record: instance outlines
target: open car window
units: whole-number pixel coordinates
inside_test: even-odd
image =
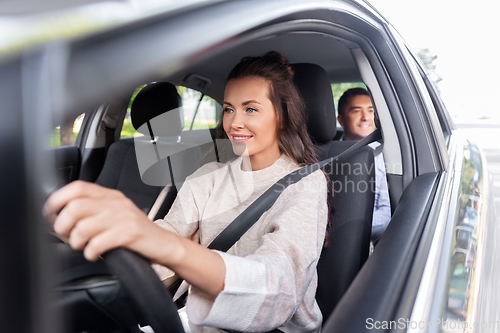
[[[209,96],[206,95],[199,91],[182,86],[178,86],[177,90],[182,100],[184,119],[184,126],[183,131],[187,131],[210,128],[209,129],[216,127],[218,117],[222,111],[222,105]]]
[[[58,147],[62,146],[75,145],[79,135],[85,117],[84,113],[77,117],[73,122],[69,122],[65,124],[57,126],[52,132],[48,141],[48,147]]]
[[[209,96],[204,94],[200,91],[182,86],[177,86],[177,91],[180,96],[182,101],[183,127],[182,132],[197,130],[215,129],[217,121],[222,111],[222,107],[221,104]],[[132,124],[131,115],[131,106],[136,96],[145,85],[142,86],[138,87],[132,96],[129,104],[120,135],[120,138],[127,138],[134,137],[134,135],[143,135],[136,132]]]

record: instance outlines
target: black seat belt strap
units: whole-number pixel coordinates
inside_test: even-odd
[[[115,131],[116,129],[105,126],[105,155],[107,155],[107,152],[109,148],[114,141]]]
[[[249,206],[220,233],[208,246],[209,249],[226,252],[258,221],[262,214],[272,207],[284,189],[328,164],[350,155],[370,143],[382,139],[380,129],[376,130],[344,151],[339,155],[305,167],[297,170],[286,175],[274,184],[259,197]],[[184,280],[175,295],[179,297],[187,292],[187,285]]]
[[[336,156],[308,166],[287,174],[272,186],[258,198],[248,207],[234,220],[209,244],[208,248],[225,252],[235,244],[241,237],[262,215],[266,211],[273,205],[285,188],[292,184],[296,183],[305,177],[328,164],[350,155],[362,147],[367,145],[382,138],[380,130],[376,130],[355,144]]]

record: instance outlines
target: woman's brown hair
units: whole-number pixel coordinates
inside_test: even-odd
[[[310,165],[316,163],[317,159],[312,142],[307,131],[305,109],[305,105],[293,80],[294,72],[286,58],[277,51],[271,51],[262,56],[243,58],[232,70],[228,76],[226,83],[233,80],[251,77],[260,78],[269,81],[269,97],[276,111],[277,119],[277,136],[281,153],[286,155],[301,165]],[[228,139],[223,127],[223,113],[216,126],[216,139]],[[325,246],[328,246],[330,239],[329,231],[331,222],[329,213],[327,232],[325,236]],[[225,153],[219,150],[218,155],[226,157],[221,159],[227,159],[227,153],[232,154],[232,149],[225,149]],[[325,174],[329,194],[331,190],[329,177]],[[329,200],[327,200],[328,211],[331,211]]]
[[[312,142],[307,132],[306,122],[304,108],[304,103],[293,81],[294,73],[286,58],[278,52],[271,51],[262,56],[252,57],[245,57],[233,68],[228,77],[226,83],[232,80],[240,79],[250,77],[257,77],[269,81],[269,98],[275,107],[277,118],[277,136],[281,153],[291,158],[299,164],[304,165],[308,165],[316,163],[317,159],[314,151]],[[216,129],[216,139],[229,139],[223,128],[222,114]]]

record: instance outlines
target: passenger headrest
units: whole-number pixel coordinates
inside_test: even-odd
[[[173,84],[165,82],[151,83],[139,91],[131,106],[131,116],[132,124],[137,131],[143,134],[149,135],[148,127],[143,125],[149,121],[165,113],[165,115],[151,122],[152,129],[155,136],[179,136],[183,128],[183,117],[181,108],[182,104],[181,99],[176,88]]]
[[[315,64],[307,63],[300,63],[291,65],[295,73],[294,77],[294,81],[305,103],[305,110],[307,118],[307,126],[309,134],[314,143],[325,143],[333,140],[336,134],[336,115],[332,91],[330,81],[327,72],[321,67]]]

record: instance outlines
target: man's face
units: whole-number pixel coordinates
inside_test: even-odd
[[[375,130],[374,115],[374,109],[370,97],[366,95],[356,95],[349,98],[346,105],[343,116],[339,115],[337,119],[344,129],[344,140],[351,141],[358,141],[360,140]]]

